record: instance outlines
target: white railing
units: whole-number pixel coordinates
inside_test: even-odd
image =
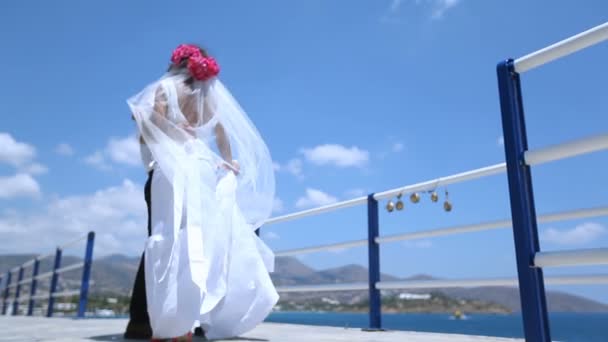
[[[529,150],[524,153],[524,158],[527,165],[538,165],[552,161],[576,156],[608,149],[608,134],[602,134],[569,142],[547,147],[534,150]]]
[[[469,181],[505,172],[507,166],[503,163],[385,191],[374,195],[374,199],[384,199],[399,194],[432,190],[442,186]],[[504,219],[474,224],[419,231],[393,235],[376,237],[375,242],[379,244],[405,240],[419,239],[507,228],[512,227],[511,219]],[[535,267],[545,267],[561,265],[590,264],[604,264],[608,262],[605,250],[591,252],[584,250],[576,250],[565,252],[539,252],[535,259]],[[442,287],[459,286],[496,286],[517,285],[517,278],[501,278],[497,279],[476,279],[446,280],[379,282],[375,283],[379,289],[400,288],[410,288],[418,286]],[[590,147],[587,140],[584,144],[574,143],[560,145],[569,147],[539,149],[534,160],[535,165],[606,149],[602,146]],[[366,203],[368,197],[360,197],[354,199],[278,217],[268,220],[266,225],[279,223],[329,212]],[[538,222],[544,223],[603,216],[608,216],[608,207],[595,207],[541,215],[537,218]],[[368,284],[358,283],[344,283],[342,284],[324,284],[285,286],[277,286],[278,292],[310,292],[368,290]],[[290,256],[332,250],[353,248],[367,245],[369,241],[364,239],[278,251],[275,256]],[[607,283],[608,275],[574,275],[548,278],[548,284],[588,284]],[[603,143],[602,139],[594,139],[594,143]]]
[[[506,172],[506,163],[502,163],[448,176],[430,180],[393,189],[374,194],[373,199],[380,200],[392,197],[402,193],[419,192],[432,190],[440,187],[463,182]],[[348,200],[316,208],[306,210],[272,218],[266,221],[264,225],[270,225],[298,219],[309,216],[318,215],[324,213],[335,211],[339,209],[347,208],[365,204],[367,203],[367,197],[363,196]]]
[[[376,287],[381,290],[427,289],[448,288],[498,287],[513,286],[518,286],[518,278],[514,277],[509,277],[505,278],[480,278],[456,279],[405,280],[387,281],[381,281],[376,283]],[[276,290],[282,293],[297,292],[328,292],[361,291],[368,290],[368,283],[349,283],[347,284],[316,284],[308,285],[278,286]],[[582,274],[578,275],[550,276],[545,277],[545,283],[551,285],[597,285],[608,284],[608,274]]]
[[[388,190],[373,194],[371,198],[362,197],[272,218],[267,221],[266,226],[365,204],[372,200],[382,200],[401,194],[430,191],[440,187],[504,173],[507,169],[505,162],[485,167]],[[275,256],[289,256],[338,249],[344,249],[404,240],[418,239],[483,231],[511,227],[513,223],[508,219],[489,222],[413,232],[388,236],[376,236],[373,240],[363,239],[286,250],[276,252]],[[515,72],[521,73],[602,41],[608,39],[608,23],[607,23],[515,60],[513,64]],[[558,160],[608,149],[608,133],[524,152],[524,160],[527,165],[538,165]],[[595,265],[608,263],[608,249],[577,250],[558,252],[540,252],[535,255],[532,267],[547,267],[573,265]],[[378,289],[420,287],[427,287],[517,285],[517,279],[507,278],[475,279],[384,282],[379,281],[374,284]],[[539,216],[536,222],[552,222],[608,215],[608,207],[600,207],[567,211]],[[344,291],[369,289],[370,284],[355,283],[351,284],[324,284],[289,286],[282,286],[277,289],[282,292],[323,291]],[[547,284],[590,284],[607,283],[608,275],[572,275],[546,278]]]
[[[452,288],[457,287],[466,288],[488,286],[518,286],[518,278],[481,278],[479,279],[449,279],[427,280],[386,281],[377,283],[377,287],[382,290],[397,289],[422,289],[445,288]],[[570,285],[593,284],[608,284],[608,275],[575,275],[573,276],[550,276],[545,278],[546,283],[552,285]]]
[[[596,44],[608,39],[608,22],[603,24],[544,48],[517,59],[514,62],[515,71],[519,73],[523,73],[537,67]]]
[[[596,248],[594,249],[582,249],[561,251],[541,252],[536,253],[534,259],[534,266],[545,268],[550,267],[571,266],[594,265],[608,265],[608,248]]]
[[[353,248],[367,245],[369,249],[369,258],[370,280],[366,283],[324,284],[288,286],[278,286],[278,292],[360,291],[370,290],[370,328],[380,328],[380,307],[378,290],[420,288],[468,287],[489,286],[514,286],[521,285],[522,278],[464,279],[452,279],[379,281],[379,267],[378,250],[380,244],[405,240],[419,239],[513,227],[510,219],[412,232],[387,236],[378,236],[377,201],[394,197],[398,195],[432,191],[442,187],[504,173],[508,170],[505,162],[481,168],[392,189],[366,196],[272,218],[267,221],[266,226],[330,212],[345,208],[368,204],[368,238],[286,250],[276,252],[275,256],[288,256],[332,250]],[[513,61],[511,72],[521,73],[602,41],[608,39],[608,23],[607,23]],[[608,133],[556,145],[523,152],[525,165],[537,165],[608,149]],[[596,249],[553,252],[538,252],[528,267],[546,267],[608,264],[608,249]],[[536,218],[536,222],[544,223],[602,216],[608,216],[608,207],[599,207],[566,211],[542,215]],[[590,274],[585,275],[567,275],[544,277],[545,283],[552,285],[583,284],[608,284],[608,274]]]
[[[393,235],[383,236],[379,236],[374,240],[378,243],[386,243],[407,240],[423,239],[427,238],[491,230],[509,228],[513,227],[510,219],[499,220],[468,225],[464,225],[444,228],[425,230]],[[574,210],[542,215],[538,217],[538,222],[545,223],[576,219],[608,216],[608,207],[593,208]],[[293,249],[275,252],[275,256],[291,256],[316,252],[347,249],[365,246],[369,242],[365,239],[345,242]]]

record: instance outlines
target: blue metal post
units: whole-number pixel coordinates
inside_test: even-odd
[[[4,276],[0,276],[0,295],[2,298],[2,304],[3,302],[3,298],[4,290],[5,290],[7,285],[5,284],[3,284],[3,282],[5,279],[5,277]],[[0,314],[1,312],[1,307],[0,309]],[[2,306],[1,304],[0,307]]]
[[[19,270],[18,277],[16,285],[16,289],[13,304],[13,308],[12,315],[15,316],[18,314],[19,302],[19,298],[21,290],[21,283],[23,279],[24,271],[24,267],[20,265]]]
[[[36,278],[39,272],[39,267],[40,261],[37,259],[35,259],[33,267],[32,275],[32,279],[30,287],[30,297],[28,305],[28,310],[27,314],[28,316],[32,316],[35,303],[34,297],[36,293],[37,289],[37,280]]]
[[[379,244],[375,241],[379,234],[379,220],[378,203],[373,194],[369,194],[367,202],[368,206],[368,262],[369,302],[369,313],[370,321],[369,330],[381,330],[381,297],[379,289],[376,287],[376,283],[380,281],[380,261]]]
[[[94,244],[95,234],[94,232],[89,232],[87,237],[87,241],[84,261],[84,265],[81,283],[80,295],[78,311],[78,318],[84,318],[85,316],[88,298],[89,283],[92,263],[93,251]]]
[[[542,268],[533,267],[534,256],[539,250],[538,232],[530,167],[525,164],[524,153],[528,148],[520,80],[519,74],[515,72],[513,60],[508,60],[498,64],[497,69],[504,141],[510,196],[511,210],[519,283],[519,287],[525,337],[527,342],[551,342]]]
[[[53,273],[50,286],[47,313],[47,317],[52,317],[54,308],[54,299],[53,295],[55,294],[59,275],[57,271],[60,267],[61,263],[62,251],[60,248],[57,248],[55,256],[54,264]]]
[[[10,286],[11,285],[11,281],[12,275],[11,271],[7,271],[7,279],[6,286],[4,290],[3,299],[2,311],[2,315],[6,315],[7,310],[8,306],[8,299],[10,291],[9,285]]]

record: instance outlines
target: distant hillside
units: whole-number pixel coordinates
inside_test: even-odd
[[[91,280],[91,285],[90,289],[91,293],[112,293],[129,295],[132,288],[139,261],[139,258],[134,258],[121,255],[113,255],[94,260],[92,268]],[[20,265],[29,260],[33,259],[36,255],[0,255],[0,274],[5,274],[7,270]],[[82,268],[66,272],[61,275],[59,283],[59,290],[64,289],[76,290],[80,282],[82,274]],[[40,265],[39,274],[44,273],[52,270],[54,258],[50,257],[42,261]],[[82,258],[71,256],[64,256],[62,259],[62,266],[68,266],[75,263],[82,262]],[[48,281],[42,281],[38,283],[39,289],[46,290],[48,287]],[[26,270],[23,278],[27,278],[31,276],[32,268],[30,265]]]
[[[349,265],[325,270],[317,271],[304,264],[295,258],[287,257],[278,257],[275,262],[276,272],[272,275],[275,285],[316,284],[330,283],[367,282],[368,277],[367,268],[357,265]],[[472,288],[420,289],[416,290],[387,291],[388,295],[401,292],[422,293],[438,292],[457,299],[478,300],[503,306],[512,311],[521,311],[518,288],[508,287],[476,287]],[[549,311],[560,312],[608,312],[608,305],[579,296],[557,291],[546,291]],[[358,302],[367,298],[367,291],[349,291],[347,292],[300,293],[290,293],[282,294],[281,298],[299,301],[312,300],[323,297],[349,303]],[[390,275],[382,274],[381,279],[386,281],[395,280],[430,280],[438,278],[429,275],[421,274],[401,279]]]
[[[322,270],[316,270],[294,258],[288,257],[277,257],[275,264],[275,271],[271,276],[276,286],[288,285],[367,282],[367,269],[359,265],[348,265],[340,267]],[[112,255],[95,260],[93,264],[91,292],[95,294],[106,294],[129,295],[132,288],[140,257],[129,257],[122,255]],[[510,287],[479,287],[475,288],[453,288],[426,290],[420,289],[413,291],[386,291],[387,298],[404,292],[413,293],[441,293],[449,298],[495,304],[513,311],[520,311],[518,289]],[[547,291],[549,309],[553,311],[572,312],[608,312],[608,305],[578,296],[562,292]],[[350,291],[346,292],[298,293],[289,293],[281,294],[281,302],[287,302],[300,303],[323,300],[327,301],[335,300],[346,305],[358,305],[367,301],[367,291]],[[0,259],[0,274],[4,274],[7,270],[33,258],[33,255],[2,255]],[[81,270],[74,270],[61,275],[60,288],[75,289],[81,277]],[[423,280],[436,279],[432,276],[421,274],[406,278],[404,280]],[[51,269],[53,259],[49,258],[42,263],[40,273],[45,272]],[[62,265],[67,265],[81,261],[78,257],[63,257]],[[382,273],[381,280],[399,280],[400,278]],[[45,282],[41,282],[41,288],[46,289]]]
[[[521,311],[521,308],[518,289],[511,287],[480,287],[476,288],[458,288],[440,289],[440,291],[451,297],[466,299],[477,299],[492,302],[503,305],[514,311]],[[579,296],[567,293],[556,291],[547,291],[547,299],[549,311],[558,312],[608,312],[608,305]]]

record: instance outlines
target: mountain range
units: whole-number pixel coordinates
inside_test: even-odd
[[[276,286],[367,282],[368,272],[365,267],[358,265],[351,265],[321,270],[317,270],[292,257],[277,257],[275,261],[275,271],[271,276]],[[111,255],[93,260],[90,294],[129,295],[131,290],[139,262],[139,257],[130,257],[122,255]],[[513,287],[475,287],[473,288],[445,288],[429,290],[422,289],[385,291],[384,295],[395,295],[401,293],[440,293],[451,298],[463,300],[475,300],[499,305],[515,312],[520,311],[519,291]],[[608,305],[583,297],[564,292],[554,291],[547,291],[548,310],[559,312],[608,312]],[[302,302],[318,300],[334,300],[344,303],[358,303],[367,299],[367,291],[347,291],[343,292],[297,293],[281,293],[282,301]],[[0,275],[4,275],[7,270],[17,266],[33,258],[34,255],[22,254],[18,255],[0,255]],[[78,288],[82,270],[78,269],[61,274],[58,290],[73,290]],[[423,274],[402,278],[382,273],[381,280],[425,280],[438,279],[433,276]],[[82,261],[79,257],[65,256],[62,260],[62,267]],[[53,259],[49,258],[40,263],[40,273],[50,271]],[[47,280],[42,280],[39,285],[42,290],[48,289]],[[24,278],[30,277],[31,268],[25,273]]]

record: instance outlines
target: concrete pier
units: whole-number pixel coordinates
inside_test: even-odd
[[[412,342],[511,342],[524,340],[490,337],[448,334],[440,334],[398,331],[367,332],[354,328],[325,327],[274,323],[264,323],[252,331],[240,337],[221,341],[251,341],[274,342],[341,342],[401,342],[405,341]],[[127,319],[85,319],[81,320],[66,318],[27,317],[15,316],[0,316],[0,341],[38,342],[49,341],[130,341],[122,339],[122,334],[127,323]]]

